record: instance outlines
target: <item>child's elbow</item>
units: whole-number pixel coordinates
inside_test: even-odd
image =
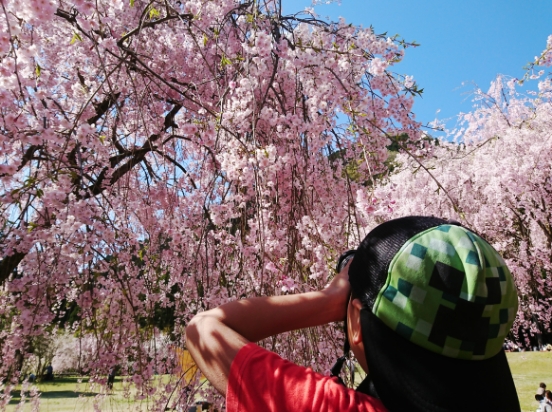
[[[185,331],[186,345],[189,350],[197,346],[200,340],[200,329],[201,313],[193,317],[186,326]]]
[[[200,342],[206,340],[211,335],[215,334],[218,327],[219,329],[221,325],[217,317],[213,315],[212,310],[210,311],[202,312],[195,315],[189,322],[185,330],[186,340],[186,344],[189,350],[191,345],[198,347]]]

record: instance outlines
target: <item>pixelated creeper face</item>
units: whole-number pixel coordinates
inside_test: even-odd
[[[502,347],[503,341],[512,326],[518,307],[517,295],[512,277],[501,256],[484,240],[460,226],[443,225],[422,232],[406,242],[390,263],[387,281],[379,293],[372,312],[389,327],[413,343],[437,353],[454,358],[467,359],[487,359],[497,354]]]

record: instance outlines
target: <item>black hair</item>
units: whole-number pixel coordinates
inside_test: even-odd
[[[434,217],[416,216],[409,216],[388,221],[376,227],[366,236],[357,249],[353,260],[349,268],[349,280],[351,284],[353,297],[360,299],[364,306],[371,309],[374,304],[380,290],[386,282],[389,265],[394,256],[407,241],[415,235],[430,228],[446,224],[459,224],[457,223]]]

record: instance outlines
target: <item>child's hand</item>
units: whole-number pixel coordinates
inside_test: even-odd
[[[351,285],[350,285],[348,272],[352,259],[351,259],[338,275],[334,277],[328,286],[323,290],[328,296],[331,301],[329,304],[342,308],[342,312],[339,319],[335,319],[338,321],[345,319],[348,301],[351,293]]]

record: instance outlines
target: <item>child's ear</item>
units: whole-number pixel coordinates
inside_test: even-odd
[[[362,302],[358,299],[354,299],[351,301],[352,307],[352,312],[351,321],[353,324],[351,330],[352,334],[349,337],[350,341],[355,344],[358,345],[363,343],[362,338],[361,321],[360,316],[360,312],[363,307]]]
[[[349,341],[351,345],[351,349],[362,368],[368,375],[369,369],[367,364],[364,346],[361,323],[361,310],[363,309],[363,305],[359,299],[354,299],[350,301],[348,311],[348,331]]]

